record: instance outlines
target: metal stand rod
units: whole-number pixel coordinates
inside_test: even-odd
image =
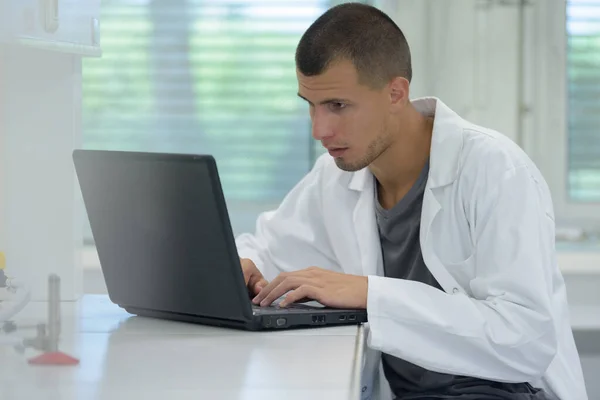
[[[33,338],[23,340],[25,348],[31,348],[48,353],[57,352],[61,328],[60,311],[60,280],[59,276],[55,274],[50,274],[48,281],[48,291],[49,295],[48,310],[48,318],[46,324],[40,323],[36,325],[37,335]]]
[[[47,352],[54,352],[58,351],[58,345],[61,327],[60,308],[60,280],[59,276],[55,274],[50,274],[48,283],[49,287],[48,320],[48,339],[47,346],[48,344]]]

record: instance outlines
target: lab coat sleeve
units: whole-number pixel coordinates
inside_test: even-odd
[[[475,277],[470,284],[470,296],[462,292],[448,293],[418,282],[370,276],[368,283],[368,314],[371,331],[369,342],[372,347],[433,371],[507,382],[527,382],[542,376],[557,352],[557,340],[551,307],[551,291],[550,272],[554,237],[553,218],[545,210],[543,204],[547,197],[525,166],[510,169],[493,182],[496,192],[484,193],[484,189],[476,189],[474,217],[475,253],[465,262],[475,268]]]
[[[252,260],[268,281],[274,279],[279,273],[299,270],[313,266],[332,270],[341,271],[332,254],[323,221],[321,200],[322,192],[322,176],[330,155],[324,154],[317,161],[312,169],[286,196],[277,209],[260,214],[257,220],[255,232],[242,234],[236,238],[236,247],[241,258],[248,258]]]

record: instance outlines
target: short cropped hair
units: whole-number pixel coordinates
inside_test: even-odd
[[[331,8],[319,17],[302,36],[297,47],[295,57],[296,67],[304,76],[314,76],[322,73],[335,62],[345,60],[352,62],[357,71],[360,82],[374,88],[380,88],[396,77],[400,76],[406,78],[409,82],[412,78],[411,56],[409,46],[403,33],[390,17],[375,7],[359,3],[344,3]]]

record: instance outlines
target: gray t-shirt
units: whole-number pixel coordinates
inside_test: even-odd
[[[383,256],[384,272],[386,277],[416,281],[441,289],[438,283],[426,266],[422,256],[419,239],[422,202],[429,169],[428,162],[416,182],[407,194],[389,211],[380,206],[376,188],[375,193],[376,214]],[[543,392],[533,388],[528,384],[514,384],[493,382],[470,377],[449,375],[430,371],[388,354],[382,354],[382,363],[385,375],[396,397],[410,399],[430,399],[432,395],[436,399],[482,400],[487,399],[517,399],[522,400],[547,399]]]

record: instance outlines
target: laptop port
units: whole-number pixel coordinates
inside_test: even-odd
[[[266,327],[270,327],[271,326],[271,322],[272,322],[270,317],[266,317],[268,318],[265,318],[265,325]]]
[[[324,324],[325,320],[325,316],[323,315],[318,317],[319,321],[319,322],[323,322]]]
[[[339,319],[340,321],[344,321],[346,320],[346,316],[345,315],[341,315],[340,317],[339,315]]]
[[[279,326],[280,327],[285,325],[286,323],[286,319],[284,318],[278,318],[276,321],[277,326]]]
[[[313,323],[317,323],[318,319],[317,316],[312,316],[312,321]]]
[[[357,320],[356,319],[356,315],[351,315],[347,318],[351,321]]]

